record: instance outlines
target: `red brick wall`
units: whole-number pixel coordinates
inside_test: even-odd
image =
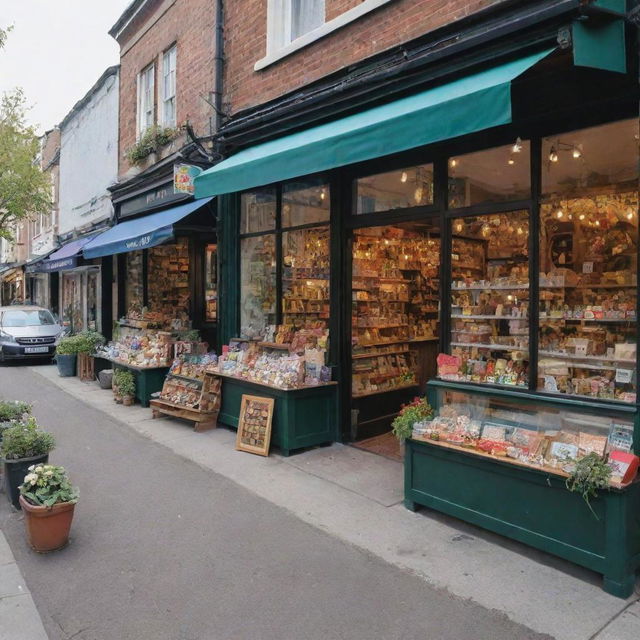
[[[253,71],[254,64],[266,55],[267,0],[234,0],[225,4],[225,108],[233,114],[245,109],[270,100],[321,78],[344,67],[410,40],[503,0],[396,0],[338,30],[303,49],[260,71]],[[361,0],[326,0],[326,16],[328,20],[359,4]]]
[[[126,152],[136,141],[137,93],[137,74],[154,61],[156,66],[156,117],[158,117],[159,92],[161,80],[160,73],[163,52],[177,42],[176,97],[178,126],[189,120],[198,136],[211,134],[209,127],[212,109],[203,97],[210,101],[214,85],[214,70],[215,0],[153,0],[140,17],[133,22],[118,39],[121,47],[119,173],[121,178],[130,168],[125,156]]]

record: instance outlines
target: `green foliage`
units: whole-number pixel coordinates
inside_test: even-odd
[[[19,422],[4,430],[2,442],[0,446],[0,456],[7,460],[14,460],[42,455],[49,453],[55,447],[55,440],[52,434],[40,429],[36,421],[33,417],[29,417],[23,422]]]
[[[392,429],[394,434],[401,442],[410,437],[415,423],[433,418],[433,410],[425,398],[416,397],[411,403],[402,406],[402,409],[392,423]]]
[[[57,503],[76,503],[79,496],[78,488],[71,486],[65,467],[50,465],[31,465],[23,483],[19,488],[21,495],[30,503],[36,506],[44,506],[50,508]]]
[[[95,331],[89,330],[81,332],[74,337],[77,339],[76,345],[77,349],[77,353],[90,354],[95,353],[97,347],[103,345],[106,341],[105,336]]]
[[[174,128],[153,126],[146,130],[146,131],[138,142],[127,150],[126,155],[130,164],[135,165],[139,164],[147,157],[169,143],[178,136],[178,130]]]
[[[75,355],[79,352],[80,348],[83,344],[82,339],[77,334],[72,336],[67,336],[60,339],[58,344],[56,348],[56,355]]]
[[[590,503],[590,498],[598,496],[597,491],[608,487],[611,475],[611,469],[604,459],[593,451],[576,462],[574,470],[566,481],[566,486],[570,491],[580,493],[595,517],[598,519]]]
[[[51,211],[50,188],[48,175],[42,172],[37,161],[40,150],[40,141],[35,128],[26,124],[26,99],[21,89],[17,89],[9,93],[5,93],[0,100],[0,237],[12,241],[14,227],[19,221],[41,212]]]
[[[0,423],[9,422],[23,419],[26,415],[31,413],[32,406],[26,402],[16,401],[0,401]]]
[[[115,369],[113,375],[113,385],[121,396],[134,396],[136,388],[134,375],[130,371],[121,369]]]

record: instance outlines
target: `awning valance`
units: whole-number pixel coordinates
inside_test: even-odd
[[[212,197],[191,202],[140,218],[120,223],[96,237],[84,247],[83,252],[85,258],[94,258],[148,248],[161,244],[172,238],[174,234],[174,225],[210,202]]]
[[[510,123],[512,118],[511,82],[553,51],[549,49],[492,68],[381,106],[246,149],[214,166],[195,178],[195,197],[200,198],[234,192],[375,158]]]
[[[33,273],[38,272],[44,273],[61,271],[75,268],[84,246],[95,237],[95,232],[93,234],[78,238],[67,243],[52,253],[45,259],[43,259],[27,267],[27,272]]]

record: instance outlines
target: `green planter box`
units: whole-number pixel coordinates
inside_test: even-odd
[[[604,575],[604,591],[625,599],[633,593],[636,572],[640,564],[640,482],[625,489],[604,491],[591,503],[599,519],[595,518],[580,496],[567,490],[563,479],[535,469],[521,468],[499,460],[482,458],[471,453],[443,448],[427,442],[407,440],[405,452],[405,506],[412,511],[421,505],[447,514],[566,559]]]
[[[337,426],[337,385],[333,384],[292,390],[281,390],[246,381],[226,377],[222,377],[222,389],[221,408],[218,418],[218,422],[237,429],[242,395],[252,395],[275,399],[273,418],[271,443],[279,448],[283,456],[289,456],[293,451],[307,447],[330,443],[336,440]]]

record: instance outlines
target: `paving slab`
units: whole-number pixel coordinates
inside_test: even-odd
[[[593,640],[623,640],[635,638],[640,638],[640,601],[636,601],[617,617],[598,634]]]
[[[0,599],[0,640],[48,640],[48,636],[42,624],[31,595],[27,594]]]

